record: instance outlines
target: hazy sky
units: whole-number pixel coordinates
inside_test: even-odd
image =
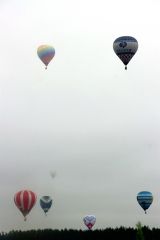
[[[44,0],[0,0],[0,26],[1,30],[0,43],[0,155],[1,162],[0,173],[0,230],[7,231],[14,229],[63,228],[85,229],[82,219],[85,214],[93,214],[98,218],[94,228],[116,227],[121,225],[134,227],[138,221],[151,227],[160,227],[160,221],[160,66],[160,17],[159,13],[160,5],[159,0],[109,0]],[[113,51],[113,40],[124,35],[134,36],[139,41],[139,49],[129,64],[126,72],[122,63]],[[16,207],[13,200],[14,194],[21,189],[30,189],[37,194],[37,203],[28,216],[27,222],[23,221],[22,215]],[[56,53],[47,71],[37,55],[37,47],[42,44],[48,44],[54,46]],[[146,215],[143,210],[138,204],[136,198],[137,193],[144,190],[152,191],[154,200]],[[53,206],[46,218],[39,205],[39,198],[43,195],[50,195],[53,199]],[[57,171],[55,179],[51,178],[50,171]]]

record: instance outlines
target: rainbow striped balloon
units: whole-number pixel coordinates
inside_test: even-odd
[[[37,52],[38,56],[45,65],[47,70],[47,67],[50,62],[55,55],[55,50],[52,46],[46,45],[42,45],[38,47]]]

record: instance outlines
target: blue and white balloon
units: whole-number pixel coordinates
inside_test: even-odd
[[[123,36],[118,38],[114,41],[113,46],[114,51],[116,54],[118,56],[125,66],[125,69],[127,69],[127,65],[135,54],[138,48],[138,44],[137,40],[133,37],[129,36]]]
[[[137,195],[137,200],[139,204],[143,209],[145,212],[146,214],[146,210],[149,208],[153,201],[153,196],[151,192],[145,191],[141,191],[143,192],[139,192]]]
[[[48,212],[52,205],[52,200],[50,196],[44,196],[42,197],[41,197],[40,201],[40,205],[43,210],[45,213],[46,214]]]
[[[96,221],[96,217],[93,215],[86,215],[83,219],[84,223],[87,227],[90,231],[94,225]]]

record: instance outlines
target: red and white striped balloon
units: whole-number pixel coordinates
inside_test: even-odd
[[[20,210],[24,217],[24,220],[26,220],[26,217],[29,213],[35,204],[37,199],[37,197],[35,193],[30,190],[22,190],[18,192],[17,192],[14,197],[14,200],[15,204],[19,210]]]

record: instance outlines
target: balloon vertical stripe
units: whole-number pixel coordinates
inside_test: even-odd
[[[26,209],[25,208],[23,200],[23,196],[24,192],[25,191],[20,192],[19,196],[20,194],[20,205],[22,210]]]

